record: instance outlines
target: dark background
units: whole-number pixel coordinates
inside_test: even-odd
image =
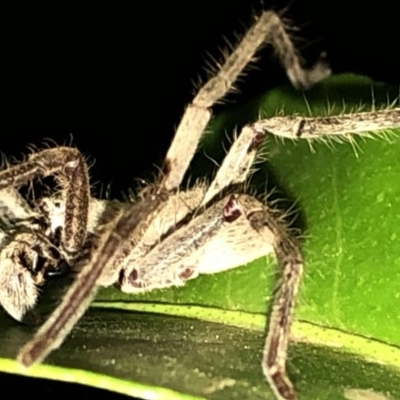
[[[2,62],[0,151],[7,157],[21,158],[31,143],[41,148],[46,137],[58,144],[73,144],[95,162],[91,169],[92,181],[111,186],[111,196],[119,197],[131,187],[135,177],[148,177],[155,164],[160,164],[184,109],[193,94],[194,82],[204,81],[207,53],[218,59],[220,47],[224,47],[224,36],[231,44],[236,42],[233,32],[242,34],[262,7],[261,0],[153,1],[130,3],[124,5],[96,4],[91,8],[66,7],[40,9],[38,5],[6,11],[3,16],[6,24],[2,44]],[[334,72],[353,71],[393,84],[400,85],[400,54],[399,15],[394,2],[335,1],[296,0],[291,2],[286,14],[301,31],[297,35],[304,57],[310,64],[325,50]],[[288,81],[267,48],[262,52],[258,70],[253,70],[240,86],[240,95],[229,96],[230,102],[239,102],[266,88]],[[1,374],[0,384],[18,395],[19,387],[27,389],[28,381]],[[68,389],[45,382],[39,387],[35,379],[31,390],[39,390],[43,399]],[[287,1],[265,1],[264,8],[282,9]],[[68,390],[75,390],[72,384]]]
[[[111,185],[111,196],[118,196],[132,185],[134,177],[147,177],[154,164],[161,163],[186,104],[190,101],[194,91],[194,82],[205,81],[205,67],[211,56],[218,58],[226,37],[231,44],[236,42],[233,32],[242,34],[262,7],[260,0],[211,0],[180,2],[172,0],[133,3],[128,7],[96,6],[90,9],[68,8],[52,9],[24,8],[10,13],[2,50],[2,108],[0,150],[7,156],[22,157],[30,144],[42,147],[44,138],[49,138],[59,145],[72,143],[95,163],[91,170],[92,181]],[[325,50],[334,72],[353,71],[396,84],[400,84],[399,15],[395,7],[384,1],[369,3],[339,0],[335,2],[308,0],[294,0],[290,5],[286,14],[300,31],[296,35],[306,61],[311,63]],[[256,92],[288,80],[269,50],[265,49],[257,66],[239,86],[240,94],[228,98],[233,102],[243,101]],[[271,2],[278,11],[289,2],[275,0]]]

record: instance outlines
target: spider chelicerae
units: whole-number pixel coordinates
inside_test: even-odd
[[[277,399],[297,399],[296,392],[286,372],[286,359],[293,309],[303,270],[303,259],[298,245],[283,222],[262,202],[242,192],[258,156],[260,147],[267,132],[294,139],[358,133],[400,126],[400,108],[395,108],[336,117],[308,118],[300,116],[270,118],[245,126],[234,141],[211,184],[200,183],[187,190],[180,189],[182,180],[211,116],[210,108],[230,90],[234,82],[262,45],[272,45],[292,84],[297,88],[306,88],[328,76],[331,72],[323,57],[310,69],[305,69],[280,16],[273,11],[264,11],[215,74],[199,91],[185,111],[165,160],[162,173],[156,181],[142,189],[132,202],[103,201],[91,197],[87,166],[83,157],[76,148],[57,147],[36,152],[23,161],[0,172],[1,251],[0,256],[0,302],[6,311],[17,320],[23,320],[37,302],[38,289],[49,275],[60,273],[66,265],[80,273],[55,311],[18,355],[18,360],[26,366],[42,361],[50,352],[59,346],[85,311],[99,286],[117,285],[125,293],[138,293],[158,288],[181,285],[201,274],[212,274],[242,265],[272,252],[276,255],[282,278],[273,303],[261,364],[264,374]],[[61,189],[57,195],[39,199],[32,209],[15,188],[47,175],[54,175]]]

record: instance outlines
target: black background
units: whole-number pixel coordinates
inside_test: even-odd
[[[194,91],[194,82],[204,81],[206,64],[212,56],[218,59],[225,37],[231,44],[236,42],[233,32],[242,34],[250,24],[254,15],[261,9],[261,1],[228,0],[180,2],[176,1],[137,2],[124,7],[96,6],[92,8],[26,9],[10,12],[2,53],[2,108],[0,150],[7,156],[20,157],[27,152],[27,146],[31,144],[41,147],[45,138],[50,138],[58,145],[71,143],[76,146],[95,163],[91,170],[92,181],[111,185],[111,196],[118,196],[132,185],[134,177],[147,176],[153,165],[161,163],[186,104],[190,101]],[[400,61],[399,16],[395,6],[385,5],[385,0],[374,4],[341,0],[336,2],[297,0],[287,7],[286,15],[302,33],[295,33],[305,59],[311,63],[325,50],[334,72],[353,71],[396,84],[400,84]],[[240,94],[228,96],[230,101],[238,102],[267,87],[287,82],[286,76],[266,48],[257,66],[239,86]],[[275,9],[282,9],[287,2],[274,0]]]
[[[4,11],[5,31],[2,39],[1,112],[0,150],[7,156],[23,157],[31,143],[41,148],[46,137],[58,144],[74,144],[95,163],[91,169],[92,181],[111,186],[111,196],[118,197],[132,186],[135,177],[148,177],[155,164],[160,164],[184,109],[193,94],[195,82],[204,81],[207,53],[218,59],[220,47],[224,47],[224,36],[231,43],[235,43],[233,32],[242,34],[262,7],[280,9],[288,2],[276,1],[269,2],[237,0],[153,1],[126,4],[96,3],[91,8],[64,6],[40,8],[37,4]],[[399,15],[395,2],[329,1],[296,0],[291,2],[286,14],[300,30],[297,34],[304,58],[311,63],[325,50],[334,72],[353,71],[393,84],[400,85],[400,54]],[[267,49],[262,52],[258,70],[252,70],[245,82],[239,85],[240,94],[228,96],[231,102],[239,102],[264,89],[288,81]],[[40,387],[35,379],[32,390],[38,390],[42,399],[67,389],[45,382]],[[19,384],[23,378],[14,378],[2,373],[0,382],[3,388],[8,385],[14,394],[28,386]]]

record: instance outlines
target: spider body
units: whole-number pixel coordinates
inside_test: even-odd
[[[7,194],[0,206],[1,235],[0,240],[0,302],[9,314],[19,321],[36,304],[39,286],[50,276],[58,273],[66,263],[77,272],[77,277],[58,307],[29,343],[21,351],[17,359],[26,367],[44,359],[51,351],[59,346],[89,305],[99,286],[117,285],[123,292],[134,293],[172,286],[179,286],[201,274],[211,274],[239,266],[274,251],[281,270],[282,278],[272,306],[262,362],[264,375],[277,399],[292,400],[297,398],[295,390],[286,372],[287,349],[294,305],[302,274],[303,260],[298,245],[280,218],[262,202],[244,193],[245,184],[251,173],[266,132],[296,139],[309,136],[315,137],[322,126],[322,134],[348,134],[349,118],[273,118],[246,125],[236,138],[210,184],[198,184],[186,191],[179,188],[203,132],[211,116],[210,107],[226,94],[261,45],[271,43],[295,88],[308,87],[329,75],[330,69],[322,58],[310,69],[303,69],[299,56],[278,14],[268,11],[261,15],[215,74],[199,91],[185,111],[165,160],[163,172],[154,183],[140,191],[132,201],[124,203],[92,199],[86,162],[78,150],[67,147],[58,147],[34,153],[21,163],[0,171],[0,191]],[[55,177],[61,189],[60,194],[41,199],[32,210],[14,189],[49,174]],[[367,130],[400,126],[400,108],[371,113],[351,118],[351,130],[357,133]]]

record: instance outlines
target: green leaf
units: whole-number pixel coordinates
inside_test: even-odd
[[[306,263],[304,279],[299,296],[289,355],[289,373],[302,399],[400,399],[400,211],[400,130],[387,133],[388,138],[356,139],[356,144],[312,143],[313,152],[308,141],[284,142],[271,137],[267,142],[268,162],[262,165],[253,182],[256,187],[276,188],[274,197],[294,201],[300,217],[296,224],[304,233],[303,247]],[[274,288],[276,267],[273,257],[269,256],[241,268],[191,281],[184,287],[158,291],[135,297],[125,295],[112,288],[101,290],[93,306],[61,347],[48,358],[48,364],[24,370],[12,360],[19,348],[33,334],[33,329],[13,322],[4,314],[0,314],[0,370],[8,372],[83,383],[147,399],[274,399],[262,375],[260,366],[268,306]],[[259,115],[272,116],[278,111],[317,115],[330,109],[332,113],[353,110],[361,105],[386,106],[398,96],[398,90],[357,76],[345,75],[332,78],[305,93],[297,92],[288,87],[280,87],[244,105],[236,106],[214,119],[193,168],[202,173],[214,165],[208,158],[222,159],[224,135],[247,122],[255,121]]]

